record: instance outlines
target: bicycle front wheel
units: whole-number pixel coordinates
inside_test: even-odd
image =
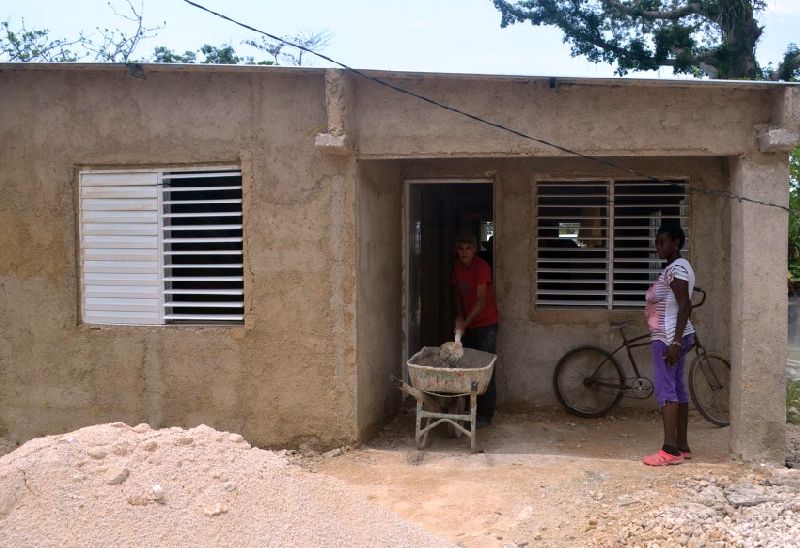
[[[598,347],[586,346],[571,350],[560,359],[554,372],[553,383],[555,392],[559,401],[570,413],[587,418],[601,417],[614,407],[622,397],[625,384],[622,368],[612,355]]]
[[[689,369],[689,384],[690,394],[695,407],[706,420],[720,427],[729,426],[730,362],[720,354],[711,353],[696,356]]]

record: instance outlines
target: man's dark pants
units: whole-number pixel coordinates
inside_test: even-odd
[[[496,353],[496,342],[498,330],[498,323],[493,325],[471,328],[467,329],[462,342],[465,347],[492,353]],[[478,397],[477,408],[477,414],[478,418],[490,422],[494,414],[496,402],[496,390],[495,371],[493,370],[492,376],[486,392],[482,395]]]

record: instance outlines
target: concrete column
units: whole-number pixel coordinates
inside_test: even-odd
[[[787,347],[787,212],[778,208],[734,200],[731,204],[731,358],[732,372],[731,395],[731,452],[743,460],[783,465],[785,436],[785,367]],[[788,161],[786,153],[768,154],[753,153],[730,160],[731,192],[754,199],[788,206]]]

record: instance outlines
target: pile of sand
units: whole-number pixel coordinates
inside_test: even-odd
[[[350,546],[447,546],[451,545],[373,504],[336,479],[312,473],[292,465],[279,453],[252,448],[241,436],[202,426],[188,430],[177,428],[153,430],[146,424],[131,427],[121,422],[84,428],[69,434],[34,439],[0,459],[0,542],[4,546],[130,546],[135,545],[296,546],[319,545]]]

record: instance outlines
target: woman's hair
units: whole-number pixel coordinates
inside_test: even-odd
[[[685,242],[685,234],[682,228],[677,224],[663,224],[658,228],[657,234],[666,234],[673,240],[678,240],[678,251],[682,248]]]

